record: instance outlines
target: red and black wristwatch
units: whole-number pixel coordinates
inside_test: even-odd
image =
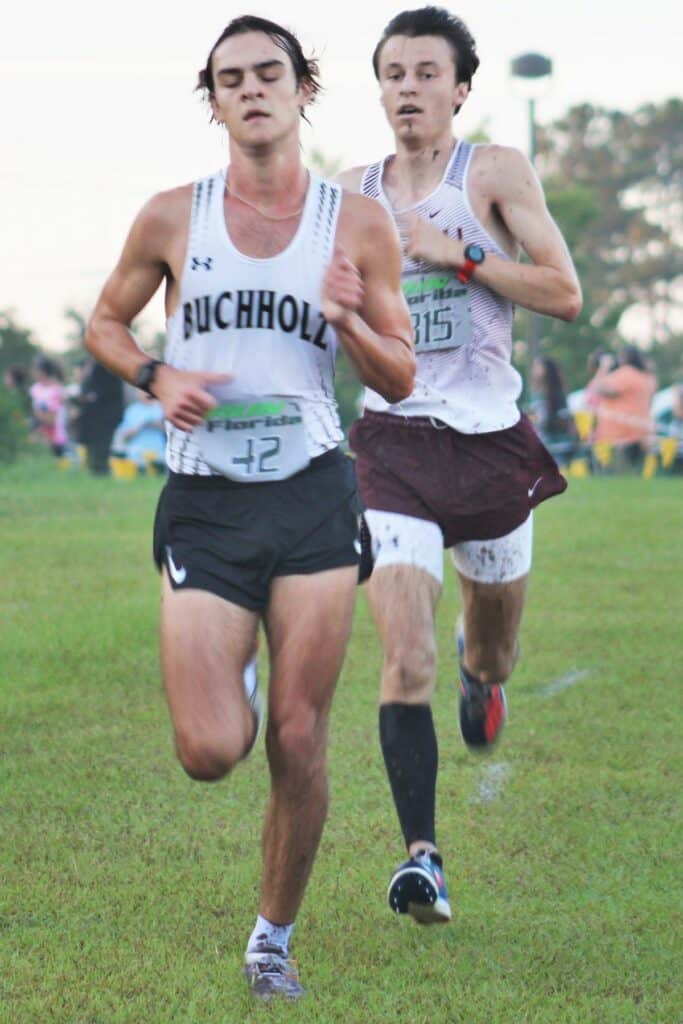
[[[480,246],[470,242],[464,249],[465,264],[456,271],[456,276],[459,281],[464,284],[468,283],[477,267],[484,263],[485,257],[485,250]]]

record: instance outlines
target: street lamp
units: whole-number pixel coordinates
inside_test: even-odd
[[[529,155],[531,163],[535,164],[537,152],[535,106],[536,100],[544,92],[552,74],[553,68],[552,60],[542,54],[530,52],[521,55],[511,60],[511,74],[522,86],[528,101],[529,125]],[[529,312],[529,349],[528,368],[530,372],[534,359],[538,355],[541,333],[541,320],[538,314]]]

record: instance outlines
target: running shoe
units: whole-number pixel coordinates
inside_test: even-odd
[[[263,945],[254,950],[246,952],[244,972],[251,992],[256,997],[266,1002],[276,997],[283,997],[291,1000],[298,999],[306,993],[299,981],[298,972],[294,963],[280,947]]]
[[[437,852],[421,851],[399,866],[392,878],[387,893],[387,897],[390,908],[397,914],[409,914],[420,924],[446,923],[451,920],[452,914],[448,899],[441,858]]]
[[[460,685],[459,714],[461,734],[467,746],[480,752],[493,746],[499,737],[507,717],[507,701],[503,684],[481,684],[464,670],[463,662],[465,643],[462,618],[459,618],[456,627],[456,638],[460,668]]]
[[[265,714],[264,701],[258,686],[257,655],[255,654],[245,667],[243,674],[243,679],[245,694],[253,713],[256,726],[253,739],[245,757],[251,752],[260,734]]]

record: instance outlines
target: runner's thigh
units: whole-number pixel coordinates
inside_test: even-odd
[[[164,567],[162,582],[161,640],[164,683],[175,732],[195,738],[206,738],[213,735],[224,736],[241,717],[236,710],[246,707],[242,676],[242,671],[255,646],[258,624],[258,614],[203,590],[173,590]]]
[[[264,617],[269,649],[271,670],[269,697],[269,725],[277,726],[296,717],[305,733],[307,726],[314,727],[318,716],[325,716],[330,705],[350,634],[356,592],[357,566],[348,566],[310,574],[303,574],[275,577],[272,582],[269,602]]]

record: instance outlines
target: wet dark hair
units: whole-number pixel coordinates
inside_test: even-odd
[[[215,87],[212,65],[212,60],[216,49],[224,40],[233,36],[250,32],[261,32],[267,35],[289,56],[296,78],[297,86],[304,82],[309,85],[312,103],[321,90],[318,61],[314,58],[306,59],[299,41],[293,33],[271,21],[260,17],[247,15],[233,19],[226,27],[214,44],[210,52],[205,66],[199,71],[196,89],[204,92],[206,100],[214,97]]]
[[[476,52],[476,43],[464,22],[444,8],[433,6],[427,6],[419,9],[404,11],[395,16],[386,26],[372,56],[372,64],[376,78],[379,80],[379,61],[382,49],[389,38],[397,35],[401,35],[413,38],[423,36],[440,36],[450,43],[453,53],[457,83],[465,83],[471,88],[472,79],[479,65],[479,58]],[[461,108],[457,106],[455,113]]]

